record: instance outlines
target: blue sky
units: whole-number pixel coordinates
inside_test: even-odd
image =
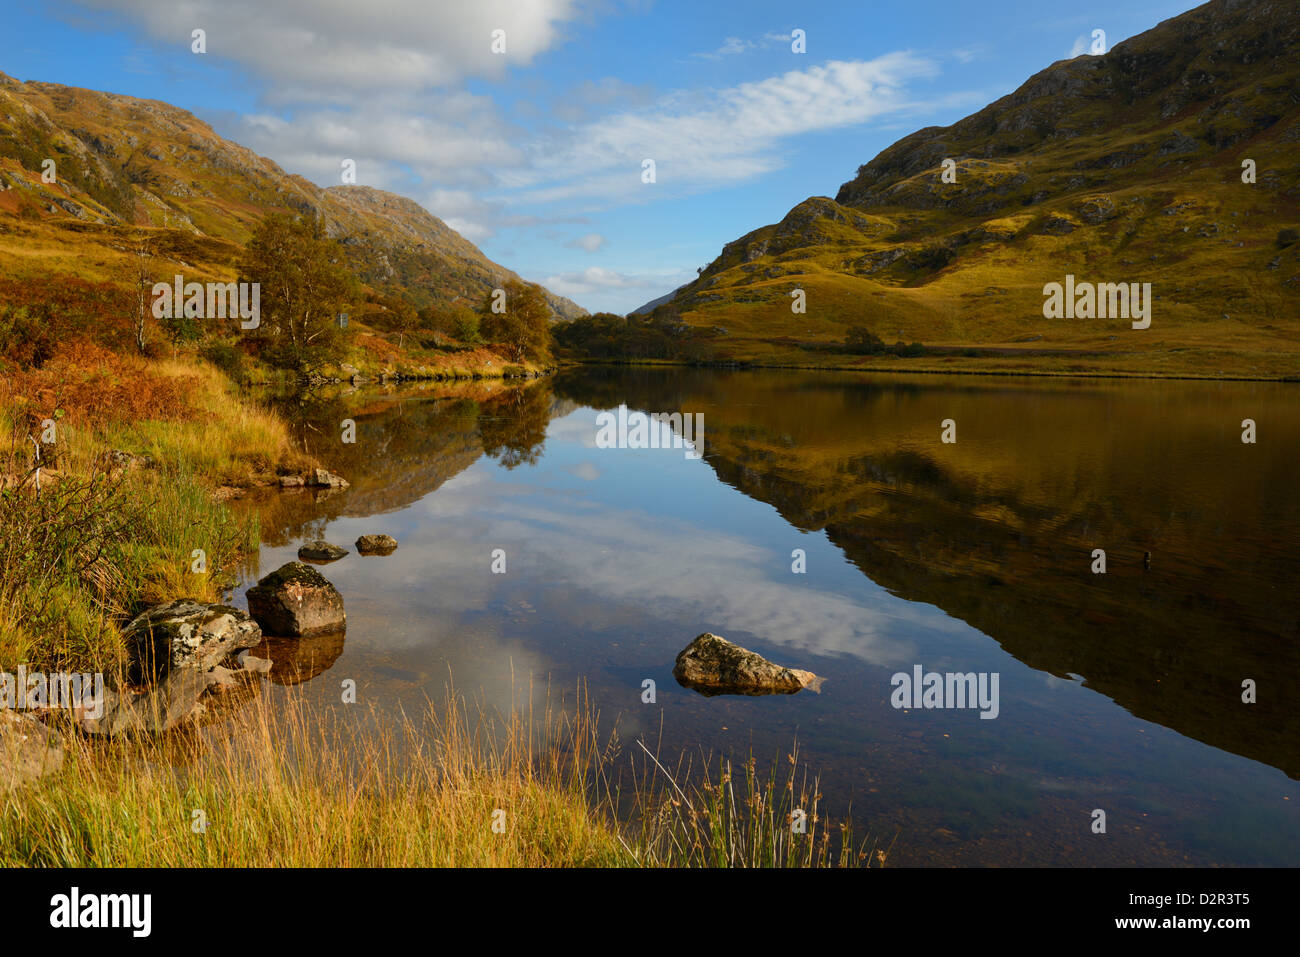
[[[480,246],[491,258],[591,309],[625,312],[686,282],[730,240],[781,217],[811,195],[833,195],[861,164],[918,127],[949,124],[1007,93],[1056,60],[1088,52],[1093,30],[1103,29],[1108,47],[1197,5],[1187,0],[1010,0],[982,5],[965,0],[929,0],[923,3],[615,0],[9,0],[0,45],[0,70],[23,80],[47,81],[167,101],[196,113],[224,135],[325,186],[339,183],[342,160],[355,159],[358,181],[414,198]],[[192,30],[205,30],[207,53],[192,53]],[[504,30],[505,53],[493,52],[493,30]],[[642,182],[645,159],[655,162],[655,183]],[[804,31],[806,51],[791,50],[794,30]]]

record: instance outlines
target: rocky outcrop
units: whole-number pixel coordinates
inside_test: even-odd
[[[0,709],[0,795],[21,785],[58,770],[64,760],[64,751],[58,735],[32,716],[16,711]]]
[[[342,597],[332,584],[313,568],[301,562],[290,562],[264,578],[247,592],[250,613],[267,635],[294,637],[341,630],[345,628],[346,618]]]
[[[699,636],[677,655],[673,674],[679,683],[704,695],[739,694],[754,696],[773,694],[792,694],[807,688],[819,692],[823,679],[807,671],[787,668],[771,663],[758,654],[711,633],[706,633]]]
[[[154,681],[164,678],[174,670],[185,668],[205,672],[220,664],[238,651],[259,644],[261,632],[257,623],[245,613],[235,608],[182,599],[149,609],[131,621],[123,631],[122,637],[132,663],[132,679],[139,681]]]
[[[298,550],[298,558],[306,561],[325,562],[334,561],[346,556],[349,552],[341,547],[322,540],[315,540],[304,543]]]
[[[222,690],[237,683],[241,676],[251,677],[265,672],[267,668],[244,651],[262,641],[261,630],[254,620],[239,609],[185,599],[148,609],[128,624],[122,635],[130,658],[129,677],[140,690],[125,686],[104,689],[103,701],[90,701],[74,713],[78,725],[85,733],[110,737],[128,733],[162,733],[205,712],[204,697],[210,690]]]
[[[385,555],[390,553],[398,547],[397,539],[385,534],[369,534],[360,536],[355,543],[358,552],[364,555]]]
[[[336,474],[324,469],[318,468],[302,474],[289,474],[280,476],[279,481],[280,486],[284,488],[300,488],[304,487],[317,488],[345,489],[350,487],[350,483]]]
[[[309,473],[307,485],[318,487],[338,488],[345,489],[349,487],[349,483],[340,476],[321,468],[316,468]]]

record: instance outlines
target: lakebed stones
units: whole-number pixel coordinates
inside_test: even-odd
[[[58,770],[64,760],[64,750],[59,736],[34,717],[18,711],[0,709],[0,795],[21,785]]]
[[[305,561],[324,562],[331,562],[345,557],[348,553],[346,549],[322,540],[315,540],[304,543],[298,550],[298,558]]]
[[[306,484],[317,487],[324,487],[345,489],[349,487],[349,483],[341,477],[324,469],[317,468],[309,472]]]
[[[360,536],[355,543],[358,552],[364,555],[388,555],[398,547],[397,539],[385,534],[369,534]]]
[[[754,696],[772,694],[792,694],[807,688],[819,693],[823,679],[807,671],[787,668],[772,663],[757,654],[710,632],[699,636],[678,654],[673,671],[674,676],[680,684],[707,696],[722,694],[740,694]]]
[[[341,630],[345,627],[346,619],[342,597],[332,584],[311,566],[295,561],[287,564],[264,578],[247,592],[250,613],[268,636],[304,636]]]

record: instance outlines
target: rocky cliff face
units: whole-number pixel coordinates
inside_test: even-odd
[[[475,301],[516,274],[488,259],[478,248],[412,200],[366,186],[321,187],[222,137],[190,113],[165,103],[47,83],[23,83],[0,72],[0,212],[24,213],[35,219],[72,217],[87,223],[114,226],[139,224],[178,228],[212,241],[243,244],[261,217],[275,210],[320,218],[327,233],[342,240],[360,277],[386,294],[405,292],[421,304],[465,298]],[[569,299],[547,293],[551,307],[560,319],[585,314]],[[41,180],[45,161],[54,160],[54,183]]]

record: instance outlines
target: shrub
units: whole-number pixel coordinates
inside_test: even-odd
[[[222,371],[226,375],[233,380],[238,381],[242,378],[244,371],[244,356],[242,352],[231,344],[217,341],[206,345],[201,351],[202,357]]]
[[[857,354],[872,355],[881,353],[885,351],[885,344],[879,337],[863,326],[853,326],[847,333],[844,342],[844,347],[846,351]]]

